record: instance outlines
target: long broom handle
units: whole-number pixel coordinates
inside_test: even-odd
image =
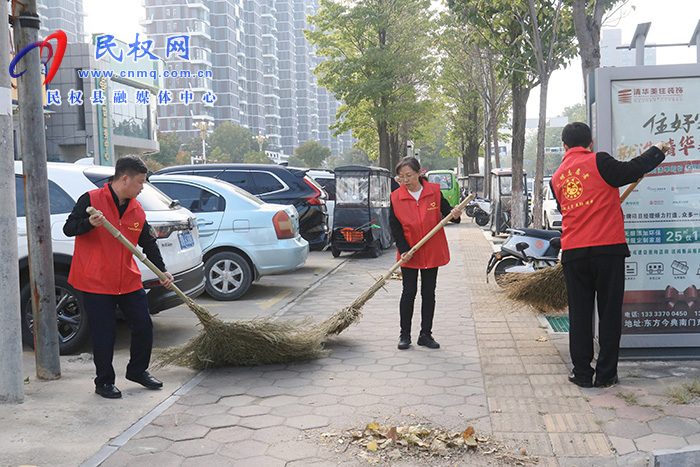
[[[105,223],[103,225],[108,231],[150,269],[156,274],[158,278],[164,281],[168,280],[167,276],[157,267],[140,251],[127,239],[123,236],[121,232],[113,226],[110,222],[105,219]],[[194,301],[188,297],[173,283],[170,288],[188,305],[194,304]],[[88,214],[92,215],[98,212],[94,207],[88,206],[86,210]]]
[[[435,234],[440,230],[453,218],[452,213],[450,213],[427,234],[414,246],[409,251],[408,253],[413,254],[431,238]],[[390,278],[393,273],[405,262],[402,258],[395,264],[394,264],[382,278],[385,281]],[[474,195],[471,194],[455,207],[460,210],[464,210],[467,204],[474,199]]]
[[[643,175],[642,177],[638,179],[635,183],[631,184],[627,187],[623,193],[620,198],[620,203],[623,203],[625,200],[633,191],[642,180],[644,177]]]
[[[645,175],[644,175],[635,182],[636,183],[631,184],[627,187],[623,193],[620,198],[621,203],[625,201],[625,200],[632,192],[642,180]],[[665,154],[670,149],[670,145],[665,142],[661,142],[654,145]]]

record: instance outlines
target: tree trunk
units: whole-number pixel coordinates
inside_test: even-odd
[[[536,167],[533,184],[532,201],[533,228],[542,229],[543,176],[544,168],[544,152],[546,125],[546,114],[548,86],[549,76],[542,76],[540,85],[539,114],[537,138]]]
[[[390,147],[390,143],[388,130],[386,121],[381,121],[377,123],[377,127],[379,143],[379,166],[391,170]]]
[[[525,203],[522,171],[523,173],[523,163],[525,142],[526,110],[527,101],[529,97],[530,89],[526,84],[526,79],[519,73],[514,73],[511,84],[513,105],[513,119],[512,130],[513,134],[512,145],[512,171],[513,175],[512,186],[512,198],[511,227],[518,228],[522,228],[526,226],[526,214],[524,208]]]
[[[602,18],[605,11],[604,2],[600,1],[595,1],[595,8],[590,18],[587,13],[587,6],[588,0],[573,0],[573,13],[574,25],[579,48],[579,53],[582,64],[582,70],[586,102],[588,102],[588,75],[600,66],[600,33]]]
[[[496,167],[501,167],[498,134],[498,122],[497,115],[492,114],[491,130],[491,135],[493,139],[494,155],[494,161]]]

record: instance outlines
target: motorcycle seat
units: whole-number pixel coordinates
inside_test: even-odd
[[[550,240],[553,238],[560,237],[562,232],[556,231],[545,230],[524,228],[522,229],[517,229],[523,232],[527,235],[532,237]]]

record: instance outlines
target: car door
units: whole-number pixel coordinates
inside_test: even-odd
[[[199,238],[202,251],[206,252],[210,246],[214,243],[219,232],[225,209],[225,200],[219,194],[201,187],[182,182],[174,181],[153,181],[153,184],[171,198],[179,201],[182,206],[190,210],[197,218],[197,224],[199,232]]]

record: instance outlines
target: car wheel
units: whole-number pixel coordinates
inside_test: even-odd
[[[372,258],[377,258],[380,256],[381,252],[381,246],[379,241],[375,241],[369,249],[369,256]]]
[[[236,300],[245,294],[249,288],[252,282],[252,275],[251,268],[246,260],[241,256],[232,252],[221,252],[213,255],[206,261],[204,266],[205,280],[206,278],[205,286],[207,293],[214,298],[220,300]]]
[[[336,258],[340,256],[341,252],[341,251],[334,247],[331,247],[331,252],[333,257]]]
[[[552,230],[549,220],[547,215],[545,215],[544,229],[547,230]]]
[[[62,274],[55,274],[55,280],[57,321],[59,337],[59,351],[61,355],[71,354],[80,349],[89,338],[89,326],[87,317],[79,300],[77,291],[69,284],[67,276]],[[31,287],[29,282],[21,289],[21,318],[22,338],[24,343],[34,348],[33,323],[33,317],[31,299]]]

